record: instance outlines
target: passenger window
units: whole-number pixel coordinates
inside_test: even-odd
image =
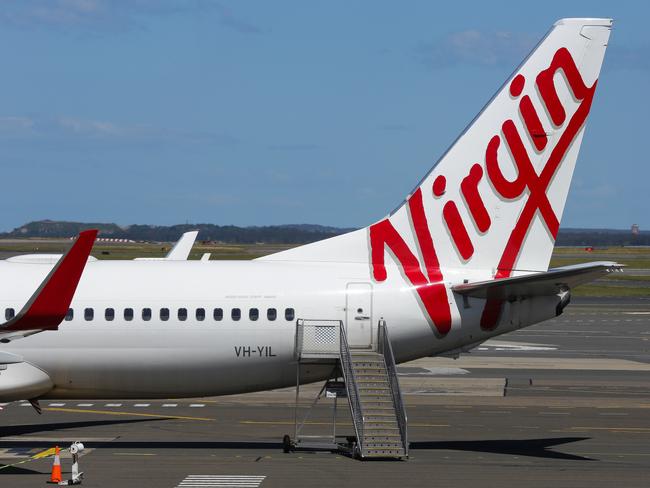
[[[134,317],[134,312],[132,308],[125,308],[124,311],[124,319],[127,321],[132,321]]]
[[[71,308],[69,308],[66,314],[65,319],[66,321],[70,321],[73,320],[74,316],[74,310]]]
[[[143,308],[142,311],[142,320],[145,321],[150,321],[152,317],[152,312],[151,308]]]
[[[84,319],[87,321],[92,321],[94,317],[94,309],[92,308],[85,308],[84,311]]]
[[[215,321],[221,321],[223,318],[223,309],[221,308],[215,308],[213,312],[213,317]]]
[[[169,320],[170,315],[169,310],[168,308],[161,308],[160,311],[160,319],[161,321],[165,321]]]
[[[177,313],[178,319],[179,321],[183,321],[187,320],[187,309],[185,308],[179,308]]]
[[[11,320],[15,315],[15,310],[12,308],[6,308],[5,313],[5,320]]]
[[[105,320],[108,321],[113,321],[115,316],[115,313],[114,308],[106,308],[105,311]]]
[[[274,308],[271,308],[267,309],[267,319],[270,321],[275,321],[277,317],[277,310]]]
[[[241,310],[238,308],[233,308],[231,312],[231,317],[233,321],[239,321],[241,318]]]
[[[203,308],[197,308],[195,314],[196,320],[199,321],[203,321],[205,318],[205,309]]]
[[[293,308],[286,308],[285,311],[285,318],[287,321],[291,321],[294,320],[295,314],[295,312]]]
[[[249,311],[249,319],[252,321],[257,321],[259,317],[259,310],[256,308],[251,308]]]

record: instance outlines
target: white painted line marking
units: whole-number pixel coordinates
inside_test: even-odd
[[[178,405],[179,404],[174,404],[166,403],[168,404],[163,404],[162,407],[177,407]]]
[[[79,407],[89,407],[93,406],[93,403],[80,403],[76,405]]]
[[[120,403],[109,403],[105,404],[105,407],[120,407],[123,405]]]
[[[61,407],[65,406],[65,403],[49,403],[48,406],[51,407]]]
[[[177,485],[178,488],[182,487],[186,488],[201,487],[221,487],[223,488],[232,487],[258,488],[267,476],[252,476],[220,475],[189,475]]]
[[[32,406],[31,403],[21,403],[20,406],[25,407],[30,407]]]
[[[190,404],[189,407],[192,408],[198,408],[203,407],[206,405],[202,404]]]
[[[139,404],[135,404],[132,406],[137,407],[148,407],[151,405],[148,403],[137,403]]]

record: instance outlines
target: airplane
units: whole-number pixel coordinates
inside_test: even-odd
[[[621,268],[614,262],[596,262],[550,269],[549,264],[611,30],[612,19],[572,18],[558,21],[400,205],[387,216],[359,230],[248,261],[165,260],[155,261],[106,261],[91,259],[90,253],[97,231],[84,231],[57,263],[0,261],[0,312],[7,319],[0,327],[0,400],[172,398],[214,396],[266,390],[296,385],[296,329],[301,320],[338,320],[350,350],[374,350],[380,322],[387,328],[396,364],[424,357],[465,352],[488,339],[556,317],[569,305],[572,288]],[[313,363],[300,372],[303,383],[327,380],[332,373],[330,365]]]

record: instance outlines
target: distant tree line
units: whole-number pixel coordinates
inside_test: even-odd
[[[120,226],[113,223],[86,223],[44,220],[27,223],[9,232],[0,234],[0,238],[62,238],[73,237],[83,230],[93,228],[100,229],[99,237],[126,239],[137,241],[162,242],[172,242],[177,240],[182,233],[192,230],[199,230],[198,240],[240,244],[268,243],[273,244],[302,244],[317,241],[345,233],[355,229],[305,224],[239,227],[231,225],[223,226],[211,224],[186,224],[167,226],[141,225]],[[582,229],[566,228],[559,231],[556,244],[562,246],[613,246],[650,245],[650,232],[642,231],[635,235],[629,230],[603,229]]]
[[[650,246],[650,231],[642,231],[635,235],[630,230],[606,229],[583,229],[565,228],[567,229],[560,229],[555,245],[564,246],[597,246],[601,247],[608,246]]]
[[[175,241],[185,232],[193,230],[199,230],[198,241],[214,241],[228,243],[250,244],[259,243],[282,244],[299,244],[313,242],[345,233],[353,229],[339,228],[306,224],[289,225],[241,227],[235,226],[222,226],[211,224],[187,224],[167,226],[141,225],[132,225],[125,227],[112,223],[87,223],[44,220],[32,222],[26,224],[6,233],[0,233],[0,238],[62,238],[73,237],[83,230],[88,229],[99,229],[99,237],[154,242],[170,242]]]

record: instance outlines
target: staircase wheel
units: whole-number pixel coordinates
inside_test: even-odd
[[[283,438],[282,442],[283,446],[283,452],[286,453],[290,453],[292,449],[292,445],[290,436],[288,435],[284,435]]]
[[[353,449],[353,457],[358,460],[362,460],[361,451],[358,443],[355,443]]]

